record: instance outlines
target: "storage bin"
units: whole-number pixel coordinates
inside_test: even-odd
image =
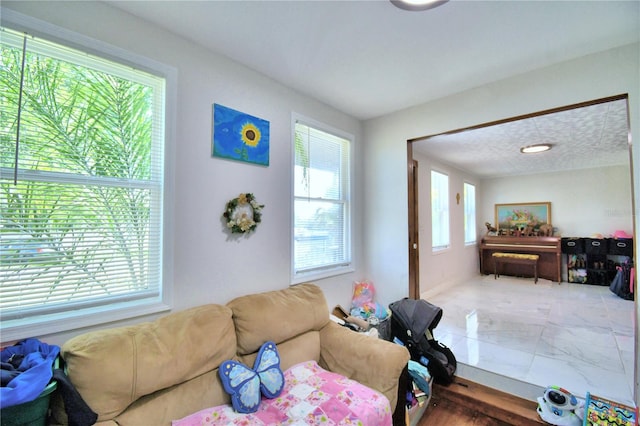
[[[629,238],[630,239],[609,239],[608,250],[608,254],[612,255],[633,256],[633,239]]]
[[[561,238],[561,249],[562,253],[571,254],[580,254],[585,253],[584,242],[583,238],[572,237],[570,238]]]
[[[57,388],[57,382],[52,379],[39,396],[35,400],[16,405],[5,407],[0,410],[0,422],[1,426],[46,426],[51,395],[53,391]],[[58,368],[59,360],[57,357],[52,368]]]
[[[584,239],[585,249],[585,253],[590,254],[597,254],[606,255],[609,249],[607,239],[599,239],[587,238]]]

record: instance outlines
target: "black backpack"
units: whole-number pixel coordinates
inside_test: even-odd
[[[436,383],[447,385],[453,381],[457,366],[457,362],[453,353],[448,347],[436,340],[433,336],[433,330],[439,322],[442,316],[442,309],[423,300],[417,300],[405,298],[389,305],[391,312],[391,339],[407,347],[413,361],[419,362],[426,367]]]

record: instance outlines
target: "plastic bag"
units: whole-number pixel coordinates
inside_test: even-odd
[[[626,300],[634,300],[634,295],[632,291],[633,288],[631,279],[631,272],[634,268],[630,268],[618,266],[617,268],[617,272],[609,287],[611,292],[622,298]]]
[[[352,300],[351,315],[355,317],[361,317],[365,319],[373,318],[383,319],[388,316],[388,312],[384,307],[375,301],[375,287],[373,283],[369,281],[354,282],[353,296]]]

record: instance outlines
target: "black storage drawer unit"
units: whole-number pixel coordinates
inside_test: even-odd
[[[612,255],[633,256],[633,238],[625,239],[613,239],[613,238],[609,240],[608,254]]]
[[[596,254],[607,255],[609,248],[607,239],[603,239],[585,238],[585,253],[590,254]]]
[[[561,238],[561,252],[569,254],[578,254],[585,253],[584,240],[583,238]]]

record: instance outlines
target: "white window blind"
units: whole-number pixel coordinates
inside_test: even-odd
[[[164,127],[165,79],[133,68],[38,38],[28,36],[24,56],[24,78],[21,73],[24,36],[2,27],[0,84],[3,88],[0,100],[0,311],[3,327],[13,321],[129,301],[158,299],[162,289],[162,220],[164,160]],[[22,102],[18,105],[21,79],[23,79]],[[18,142],[17,118],[19,109],[21,117]]]
[[[448,248],[450,243],[449,222],[449,187],[448,176],[433,170],[431,172],[431,198],[432,220],[432,249],[436,251]]]
[[[465,244],[475,244],[477,239],[476,220],[476,208],[475,185],[464,182],[464,226]]]
[[[348,267],[351,262],[350,229],[350,140],[296,120],[294,134],[294,230],[293,241],[294,251],[293,268],[294,278],[306,274],[332,270]]]

